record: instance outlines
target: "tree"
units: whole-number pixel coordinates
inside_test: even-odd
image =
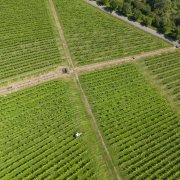
[[[147,16],[143,15],[142,18],[142,24],[146,26],[150,26],[152,23],[152,18],[151,18]]]
[[[95,0],[98,2],[103,4],[108,7],[110,7],[110,0]]]
[[[176,34],[175,37],[179,42],[180,40],[180,25],[178,26],[177,27],[175,31]]]
[[[130,5],[130,3],[126,3],[126,1],[123,5],[122,12],[123,14],[129,17],[132,15],[131,3]]]
[[[153,23],[152,23],[155,27],[160,28],[161,26],[161,18],[159,16],[155,15],[153,21]]]
[[[152,9],[156,10],[154,9],[160,9],[164,11],[165,12],[170,8],[172,4],[171,0],[148,0],[148,3],[151,5]]]
[[[116,11],[121,11],[123,6],[123,2],[125,1],[122,0],[111,0],[110,5],[110,7]]]
[[[133,14],[132,19],[133,19],[137,21],[141,20],[142,16],[142,12],[138,9],[134,8],[133,10]]]
[[[169,34],[171,31],[172,26],[170,21],[167,16],[165,16],[162,18],[161,25],[161,32],[165,34]]]
[[[104,4],[108,7],[110,7],[114,10],[121,13],[130,18],[137,21],[142,23],[144,25],[148,26],[152,25],[157,28],[158,31],[167,35],[169,35],[175,38],[179,39],[180,34],[179,30],[180,22],[180,0],[97,0],[95,1],[100,2]]]
[[[151,7],[148,5],[150,4],[144,3],[140,1],[135,0],[132,4],[133,4],[134,8],[135,8],[141,11],[143,14],[148,15],[151,13]]]
[[[180,42],[180,26],[175,27],[172,31],[171,30],[170,36],[174,38]]]

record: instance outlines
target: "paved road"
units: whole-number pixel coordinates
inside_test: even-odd
[[[172,43],[175,45],[180,46],[180,43],[176,42],[178,41],[175,41],[169,37],[167,37],[163,34],[159,33],[156,31],[152,29],[142,25],[140,23],[133,21],[130,20],[125,16],[119,14],[114,11],[108,11],[108,8],[107,10],[106,6],[101,5],[97,4],[98,3],[94,0],[84,0],[87,2],[92,5],[101,9],[104,11],[108,12],[114,16],[134,26],[142,30],[147,32],[164,40]]]

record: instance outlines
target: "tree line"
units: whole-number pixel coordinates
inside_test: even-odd
[[[180,40],[180,0],[95,0],[99,3],[101,3],[115,11],[122,14],[126,16],[130,19],[134,20],[142,24],[143,25],[156,28],[158,32],[162,33],[176,39],[176,40]]]

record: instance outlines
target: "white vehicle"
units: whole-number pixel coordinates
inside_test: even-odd
[[[78,132],[74,134],[75,139],[76,138],[78,138],[83,134]]]

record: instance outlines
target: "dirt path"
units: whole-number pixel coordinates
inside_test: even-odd
[[[65,38],[64,35],[62,28],[60,24],[60,19],[59,19],[57,14],[56,11],[54,4],[52,0],[49,0],[50,7],[52,12],[52,14],[54,18],[56,25],[60,38],[62,41],[63,47],[65,52],[66,58],[67,56],[68,63],[70,67],[71,68],[73,68],[74,67],[72,61],[71,55],[69,49]]]
[[[102,146],[105,151],[106,155],[106,160],[110,163],[114,170],[114,172],[118,180],[121,179],[115,166],[113,162],[110,154],[107,148],[100,131],[97,124],[96,120],[93,114],[87,98],[81,85],[78,74],[75,70],[72,59],[67,43],[65,39],[63,31],[61,26],[60,21],[57,14],[52,0],[49,0],[49,1],[51,8],[56,24],[61,40],[62,40],[65,51],[66,56],[70,67],[74,78],[79,89],[85,106],[88,113],[91,118],[91,122],[94,128],[96,135],[100,142]]]
[[[42,83],[56,78],[65,78],[72,75],[69,75],[73,73],[74,73],[76,77],[76,80],[79,84],[80,85],[78,74],[83,73],[84,73],[98,69],[102,69],[102,68],[120,64],[125,62],[129,62],[138,60],[142,58],[158,55],[165,52],[171,52],[176,50],[178,48],[172,47],[168,48],[162,49],[159,50],[145,53],[138,54],[134,56],[131,56],[114,60],[110,60],[108,61],[91,64],[78,67],[74,67],[69,51],[67,49],[66,52],[69,55],[66,57],[70,57],[70,58],[67,60],[71,62],[71,69],[69,73],[70,74],[62,74],[62,68],[64,67],[58,67],[56,70],[49,73],[26,80],[20,82],[16,82],[1,88],[0,89],[0,95],[4,95],[24,89],[28,87]]]
[[[155,51],[147,52],[148,53],[143,53],[132,56],[127,57],[113,60],[102,62],[86,65],[74,68],[77,73],[81,73],[91,71],[96,69],[100,69],[106,67],[114,65],[117,65],[125,62],[129,62],[138,60],[142,58],[149,57],[161,54],[162,53],[168,52],[172,52],[177,50],[177,48],[173,47],[169,47],[171,48],[166,48]]]
[[[114,11],[108,11],[106,7],[107,6],[102,5],[98,5],[96,1],[94,0],[84,0],[88,3],[104,11],[105,11],[121,20],[125,21],[125,22],[130,24],[142,30],[147,32],[164,40],[174,44],[178,46],[180,46],[180,44],[176,41],[169,37],[167,37],[163,34],[159,33],[156,31],[148,27],[144,26],[139,23],[135,21],[131,21],[125,16],[119,14]]]
[[[28,87],[34,86],[35,85],[40,84],[47,81],[58,78],[64,78],[70,76],[69,74],[63,74],[62,71],[62,67],[59,67],[59,68],[52,72],[46,73],[48,74],[41,75],[31,79],[26,80],[19,82],[17,82],[2,88],[0,88],[0,95],[6,95],[11,93],[14,92],[24,89]]]

